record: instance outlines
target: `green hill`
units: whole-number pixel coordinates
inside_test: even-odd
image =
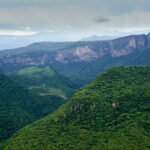
[[[5,145],[4,150],[71,150],[69,149],[78,150],[101,150],[99,149],[108,150],[146,150],[150,149],[150,136],[149,132],[150,122],[149,117],[150,103],[150,67],[146,66],[144,67],[114,67],[104,72],[99,76],[91,83],[80,90],[75,94],[73,98],[52,114],[20,130],[9,139]]]
[[[37,67],[26,67],[19,70],[18,69],[17,76],[14,76],[15,80],[19,81],[20,83],[30,90],[39,94],[39,95],[46,96],[50,95],[57,96],[62,97],[60,98],[66,99],[72,95],[77,87],[77,86],[66,78],[58,74],[54,69],[49,66],[47,67],[41,67],[43,68]]]
[[[49,75],[51,77],[55,75],[55,72],[49,67],[43,69],[36,67],[29,67],[19,70],[18,75],[32,75],[38,73],[42,73],[46,75]]]
[[[19,84],[11,79],[10,77],[6,76],[1,73],[0,76],[0,143],[4,140],[11,136],[11,135],[19,129],[28,124],[42,117],[55,110],[59,106],[65,102],[62,98],[54,96],[52,96],[42,97],[32,93],[27,90]]]

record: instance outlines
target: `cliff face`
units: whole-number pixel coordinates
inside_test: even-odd
[[[0,67],[3,68],[10,68],[11,65],[19,66],[44,66],[51,65],[59,72],[68,77],[73,77],[80,79],[79,74],[83,74],[80,76],[89,76],[89,80],[96,75],[96,74],[110,66],[117,65],[131,65],[148,64],[150,63],[149,59],[150,53],[150,33],[147,35],[134,35],[120,38],[113,40],[106,41],[84,42],[80,42],[66,43],[62,46],[56,50],[52,50],[56,48],[54,44],[53,48],[46,43],[46,47],[42,46],[45,44],[38,44],[38,48],[33,46],[37,45],[36,44],[23,49],[23,52],[20,48],[20,53],[16,55],[12,55],[14,50],[8,51],[7,55],[0,55]],[[90,72],[88,71],[90,67]],[[52,43],[57,44],[58,43]],[[11,51],[11,55],[10,52]]]
[[[111,56],[112,57],[117,57],[126,56],[134,52],[141,52],[141,53],[146,49],[150,48],[150,33],[147,35],[136,35],[125,37],[120,38],[115,40],[99,42],[87,42],[80,44],[77,43],[72,46],[62,49],[55,51],[49,52],[45,52],[45,51],[38,56],[34,57],[33,56],[36,51],[32,55],[27,54],[21,55],[11,56],[13,55],[2,57],[0,58],[0,62],[3,63],[21,63],[31,65],[44,65],[49,63],[50,64],[56,62],[66,63],[80,61],[90,61],[98,59],[101,59],[107,55]]]
[[[150,32],[147,36],[147,47],[150,48]]]
[[[91,43],[81,46],[77,46],[70,49],[66,49],[55,53],[55,60],[59,62],[69,62],[68,58],[73,58],[69,61],[89,61],[97,59],[100,59],[106,56],[106,55],[110,55],[112,57],[119,57],[128,55],[134,52],[143,52],[145,49],[150,48],[150,36],[142,35],[138,35],[140,36],[131,36],[125,37],[110,41],[102,42]]]

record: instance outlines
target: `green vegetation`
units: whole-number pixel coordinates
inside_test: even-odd
[[[42,117],[55,110],[61,105],[66,102],[67,99],[75,92],[76,86],[67,79],[60,75],[50,67],[41,68],[39,67],[26,67],[24,68],[19,70],[16,75],[10,76],[11,77],[6,76],[2,73],[0,73],[0,142],[1,144],[4,139],[4,141],[19,129],[32,122]]]
[[[106,150],[146,150],[150,149],[150,129],[149,131],[150,123],[149,117],[150,103],[150,66],[145,66],[143,67],[114,67],[104,72],[99,76],[91,83],[78,91],[70,100],[55,112],[40,120],[20,130],[15,134],[5,143],[4,150],[71,150],[69,149],[78,150],[97,150],[101,149]]]
[[[77,87],[77,86],[66,78],[58,74],[55,70],[48,66],[48,67],[43,68],[37,67],[26,67],[18,71],[17,76],[14,76],[15,79],[27,88],[40,95],[45,96],[49,95],[58,96],[62,98],[66,99],[71,96],[75,91]]]
[[[30,92],[21,86],[17,82],[13,81],[10,77],[6,76],[2,73],[0,73],[0,143],[9,137],[15,132],[19,129],[32,122],[48,114],[56,109],[62,104],[65,102],[62,98],[56,96],[52,96],[42,97]]]
[[[53,77],[55,74],[54,70],[51,69],[53,68],[48,67],[44,68],[44,69],[36,67],[29,67],[19,70],[18,75],[31,75],[35,76],[37,73],[41,73],[43,75],[50,75],[48,76]]]

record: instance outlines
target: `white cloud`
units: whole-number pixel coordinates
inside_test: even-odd
[[[36,34],[36,32],[28,31],[14,30],[0,30],[0,35],[12,35],[21,36],[32,35]]]

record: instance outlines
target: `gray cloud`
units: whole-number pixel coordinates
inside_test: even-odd
[[[113,32],[121,29],[125,31],[137,28],[144,29],[150,28],[150,0],[91,0],[33,0],[0,0],[0,30],[22,30],[26,31],[30,30],[37,31],[46,31],[50,30],[61,31],[65,31],[61,34],[69,33],[67,34],[72,34],[76,32],[87,34],[100,34],[98,33],[104,34],[104,32]],[[72,28],[68,28],[69,25]]]
[[[105,17],[101,17],[97,19],[95,19],[96,24],[97,23],[102,23],[109,22],[111,20],[109,18]]]

